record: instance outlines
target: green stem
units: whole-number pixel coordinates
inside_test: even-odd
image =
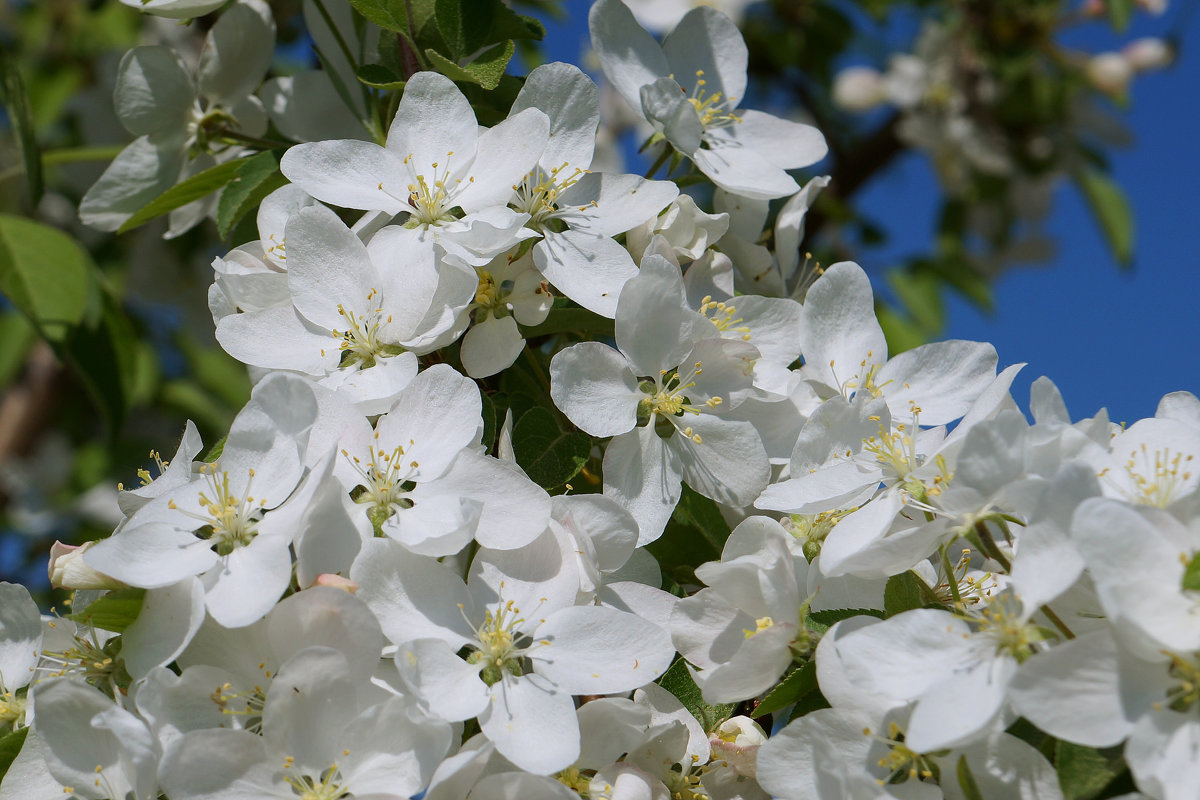
[[[98,161],[111,161],[124,149],[124,145],[100,146],[48,150],[42,153],[42,163],[48,166],[52,165]]]
[[[978,537],[983,550],[986,555],[999,563],[1006,573],[1011,574],[1011,563],[998,546],[988,528],[985,520],[981,520],[975,523],[974,529]]]
[[[219,132],[219,138],[227,140],[231,143],[246,144],[266,150],[270,150],[290,147],[289,143],[270,140],[247,135],[233,130],[224,129]]]
[[[1068,639],[1074,639],[1075,635],[1050,608],[1048,605],[1043,604],[1039,609],[1055,627]]]
[[[956,575],[948,557],[948,545],[941,547],[940,553],[943,569],[947,578],[947,582],[956,608],[962,609],[963,604]]]
[[[650,179],[667,161],[673,151],[671,147],[667,144],[655,161],[644,175],[645,179]]]

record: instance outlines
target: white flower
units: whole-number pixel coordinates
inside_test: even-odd
[[[725,419],[715,413],[736,407],[750,389],[750,370],[758,351],[744,342],[722,339],[713,325],[686,307],[682,280],[677,267],[657,255],[645,257],[639,276],[625,284],[616,314],[616,350],[600,343],[586,342],[564,349],[550,363],[552,399],[577,426],[595,437],[613,436],[604,456],[605,493],[621,502],[639,520],[641,545],[659,537],[679,497],[682,480],[705,496],[737,506],[747,505],[769,478],[769,465],[760,437],[750,422]]]
[[[388,134],[386,147],[358,140],[336,140],[297,145],[284,154],[280,168],[287,177],[317,199],[341,207],[407,215],[402,235],[406,248],[415,247],[417,241],[436,242],[461,262],[481,266],[533,233],[520,231],[527,217],[506,208],[514,188],[533,167],[545,146],[550,126],[544,113],[530,108],[481,133],[469,102],[447,77],[427,72],[410,77]]]
[[[756,111],[738,109],[746,87],[747,50],[740,33],[731,20],[710,7],[699,7],[689,12],[659,46],[620,0],[597,0],[589,14],[592,43],[607,77],[633,108],[639,109],[679,152],[689,157],[716,185],[737,195],[765,199],[790,195],[800,188],[785,170],[807,166],[822,159],[828,151],[823,137],[815,128]]]

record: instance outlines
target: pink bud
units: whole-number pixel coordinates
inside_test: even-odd
[[[358,583],[334,573],[324,573],[317,576],[313,582],[312,586],[326,586],[341,589],[351,594],[355,594],[359,588]]]

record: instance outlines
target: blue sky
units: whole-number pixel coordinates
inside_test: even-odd
[[[1029,383],[1044,374],[1057,383],[1074,418],[1089,416],[1106,406],[1112,420],[1130,422],[1153,413],[1161,395],[1179,389],[1200,393],[1200,360],[1193,349],[1200,346],[1200,257],[1196,245],[1200,219],[1200,157],[1194,152],[1200,141],[1200,13],[1180,31],[1176,20],[1194,0],[1176,1],[1162,18],[1139,14],[1130,30],[1119,36],[1101,23],[1083,25],[1063,38],[1068,44],[1091,53],[1116,48],[1133,37],[1182,33],[1180,58],[1166,71],[1141,76],[1135,82],[1125,120],[1137,139],[1131,148],[1113,152],[1114,176],[1127,192],[1136,217],[1137,237],[1135,266],[1122,272],[1113,260],[1081,196],[1065,182],[1058,189],[1046,231],[1057,240],[1058,254],[1051,262],[1013,268],[994,284],[995,310],[988,314],[955,295],[947,297],[948,337],[989,341],[996,346],[1002,365],[1028,362],[1013,388],[1019,404],[1027,405]],[[860,196],[863,209],[887,226],[893,238],[887,250],[872,253],[873,263],[864,261],[863,267],[877,276],[897,255],[927,249],[934,220],[936,181],[921,157],[913,155],[875,179]],[[591,0],[565,0],[570,19],[566,25],[551,26],[546,42],[550,58],[577,62],[586,41],[586,12]]]

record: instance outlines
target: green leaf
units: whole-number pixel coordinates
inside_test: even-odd
[[[113,436],[122,421],[136,383],[138,362],[135,335],[129,321],[86,252],[68,234],[21,217],[0,215],[0,289],[32,323],[60,359],[71,365],[100,410]]]
[[[808,661],[788,674],[780,683],[767,693],[751,713],[751,717],[756,718],[768,714],[772,714],[798,701],[818,686],[815,671],[815,661]]]
[[[722,515],[715,501],[701,495],[684,484],[680,500],[673,514],[675,519],[698,530],[705,539],[710,542],[719,555],[731,531],[730,527]]]
[[[936,336],[941,330],[945,321],[945,314],[940,289],[940,282],[936,276],[927,272],[893,271],[887,274],[888,283],[899,298],[912,321],[930,336]]]
[[[0,98],[4,103],[22,161],[31,205],[35,206],[39,203],[44,189],[41,157],[35,137],[35,125],[25,85],[12,59],[4,52],[0,50]]]
[[[810,612],[807,618],[809,628],[819,633],[823,633],[839,621],[857,616],[869,616],[881,619],[885,618],[884,612],[876,609],[857,608],[859,609],[833,609]]]
[[[522,336],[527,339],[545,335],[567,332],[572,332],[594,336],[598,338],[611,337],[614,331],[614,321],[586,309],[575,307],[552,308],[545,321],[535,326],[520,326]]]
[[[960,755],[957,764],[957,779],[965,800],[984,800],[966,759],[966,755]]]
[[[215,443],[211,446],[207,452],[203,454],[201,460],[206,463],[212,463],[219,459],[223,452],[223,449],[228,439],[228,435],[222,437]]]
[[[937,603],[937,598],[921,578],[910,570],[889,578],[885,586],[884,599],[885,615],[889,618],[909,610],[922,608],[931,603]]]
[[[388,90],[403,90],[406,81],[387,67],[381,64],[366,64],[357,68],[356,77],[363,84],[376,88]]]
[[[93,295],[92,265],[88,255],[70,236],[56,229],[21,217],[0,214],[0,289],[37,327],[42,336],[53,344],[63,344],[76,327],[82,323],[90,305],[97,301]]]
[[[732,715],[737,704],[724,704],[710,705],[703,700],[701,689],[697,686],[688,670],[686,661],[681,657],[676,659],[663,675],[658,679],[657,684],[676,697],[689,712],[699,721],[706,732],[710,732]]]
[[[235,176],[226,186],[218,202],[217,221],[219,236],[226,241],[242,217],[253,209],[257,208],[266,196],[288,182],[279,170],[279,155],[272,151],[265,151],[251,157],[240,165]]]
[[[1135,238],[1134,223],[1128,200],[1119,185],[1103,172],[1097,169],[1085,168],[1075,174],[1076,183],[1083,193],[1094,216],[1100,226],[1111,251],[1123,268],[1132,265]]]
[[[1104,4],[1110,24],[1118,31],[1124,31],[1128,26],[1132,18],[1135,4],[1133,0],[1106,0]]]
[[[1186,590],[1200,591],[1200,553],[1195,553],[1186,566],[1182,581],[1182,588]]]
[[[465,65],[461,66],[432,49],[426,49],[426,55],[433,66],[444,75],[457,82],[473,83],[490,90],[496,88],[504,74],[505,69],[515,50],[514,43],[510,40],[487,49],[476,59]]]
[[[514,455],[530,479],[544,488],[549,489],[560,486],[572,479],[587,462],[591,448],[591,439],[587,434],[576,432],[563,432],[551,411],[536,405],[515,421],[512,434]]]
[[[118,229],[118,233],[126,232],[183,206],[207,196],[223,187],[237,177],[238,169],[252,157],[246,157],[229,161],[200,172],[165,191],[133,215]]]
[[[1113,769],[1113,762],[1103,753],[1095,749],[1061,740],[1055,742],[1054,760],[1060,787],[1066,800],[1087,800],[1097,795],[1117,777],[1117,771]]]
[[[877,305],[876,310],[877,319],[885,335],[889,354],[896,355],[926,343],[929,339],[928,334],[909,319],[884,305]]]
[[[4,388],[17,378],[25,363],[30,347],[36,339],[36,333],[30,321],[23,315],[10,309],[7,313],[0,313],[0,389]]]
[[[0,782],[4,777],[21,750],[29,730],[27,726],[0,737]]]
[[[137,618],[141,609],[146,590],[138,588],[130,588],[109,592],[78,612],[70,614],[67,618],[81,624],[89,624],[96,628],[122,634]]]
[[[403,0],[350,0],[351,6],[368,20],[387,30],[402,32],[407,32],[407,22]]]

